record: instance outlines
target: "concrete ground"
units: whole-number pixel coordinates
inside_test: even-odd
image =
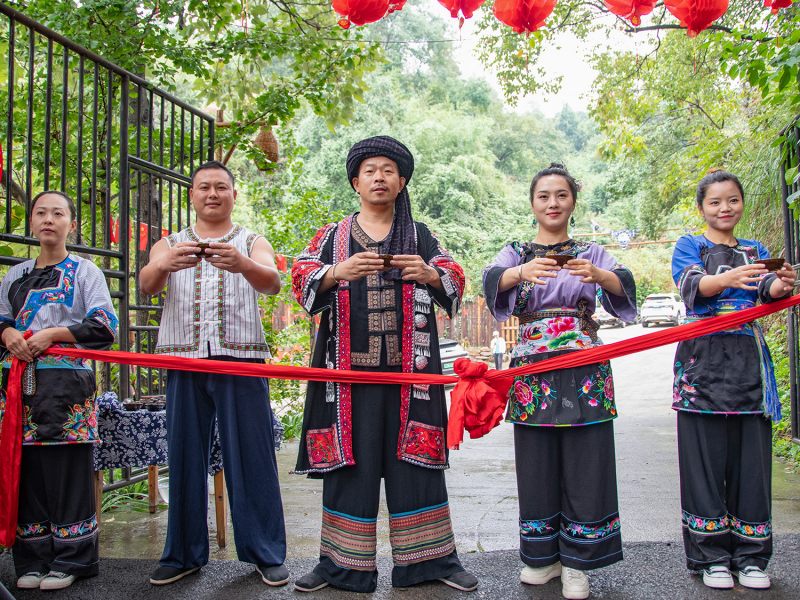
[[[626,560],[591,575],[593,598],[721,598],[725,592],[710,592],[685,570],[682,553],[674,413],[670,407],[674,345],[612,361],[620,419],[615,422],[620,509]],[[535,590],[519,583],[517,504],[511,425],[503,424],[483,439],[466,441],[460,450],[451,453],[451,466],[447,479],[458,550],[466,566],[481,578],[481,588],[471,598],[560,598],[558,580]],[[269,590],[258,581],[250,566],[236,562],[233,533],[228,524],[228,546],[222,550],[211,541],[211,562],[199,575],[161,590],[147,585],[147,575],[155,566],[163,545],[167,513],[164,509],[155,514],[121,510],[104,514],[101,532],[101,575],[96,579],[79,582],[68,592],[59,593],[60,598],[247,598],[265,595],[277,597],[297,596],[289,589]],[[736,587],[735,597],[800,598],[800,476],[789,473],[779,461],[773,462],[773,520],[776,533],[775,556],[770,566],[774,584],[772,591],[757,593]],[[294,465],[297,445],[289,443],[278,454],[288,538],[288,564],[294,578],[312,568],[318,551],[321,507],[321,482],[289,474]],[[375,598],[448,598],[459,594],[437,583],[402,591],[391,589],[388,574],[390,570],[387,517],[384,509],[379,524],[380,581]],[[646,333],[639,325],[622,329],[602,329],[601,336],[607,343]],[[0,581],[10,588],[13,584],[10,556],[0,557]],[[356,596],[328,589],[316,596],[347,597]],[[34,598],[40,594],[17,592],[20,598]],[[208,524],[213,537],[215,526],[211,517]]]

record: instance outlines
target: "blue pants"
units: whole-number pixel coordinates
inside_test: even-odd
[[[262,566],[282,565],[286,555],[285,529],[272,430],[272,418],[267,380],[250,377],[175,371],[169,371],[167,385],[167,429],[170,475],[168,529],[161,565],[179,568],[202,566],[208,562],[209,551],[207,522],[208,490],[207,481],[212,430],[215,415],[218,427],[238,560]]]

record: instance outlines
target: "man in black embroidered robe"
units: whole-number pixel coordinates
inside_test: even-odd
[[[385,480],[393,558],[392,584],[400,588],[435,579],[461,590],[470,591],[477,587],[477,578],[464,570],[456,554],[443,471],[448,467],[446,440],[446,406],[443,385],[343,384],[309,382],[297,472],[324,479],[320,561],[313,571],[295,582],[298,591],[313,591],[329,585],[356,592],[374,592],[376,585],[376,527],[381,477]],[[359,141],[350,151],[347,161],[347,174],[360,199],[360,211],[320,229],[292,268],[294,295],[311,314],[322,313],[312,364],[316,367],[426,373],[442,373],[433,302],[452,315],[457,310],[464,287],[464,273],[424,224],[412,220],[406,184],[413,173],[413,157],[405,146],[390,137],[382,136]]]

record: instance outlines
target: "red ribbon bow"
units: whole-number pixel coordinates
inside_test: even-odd
[[[454,370],[460,379],[451,393],[451,407],[449,416],[447,440],[450,449],[457,449],[463,440],[463,433],[465,429],[470,433],[470,437],[474,439],[484,436],[500,423],[506,405],[510,383],[507,378],[486,378],[488,367],[486,363],[472,361],[466,358],[458,358],[454,364]]]

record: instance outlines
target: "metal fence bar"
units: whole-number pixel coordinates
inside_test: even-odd
[[[782,209],[784,221],[785,258],[792,264],[800,264],[800,223],[787,202],[788,197],[800,188],[800,183],[789,184],[786,180],[788,175],[794,178],[793,174],[797,174],[800,167],[800,115],[793,122],[793,123],[781,132],[782,137],[781,152],[783,157],[780,169],[780,181],[782,197]],[[800,443],[800,311],[795,307],[788,311],[787,324],[788,355],[790,371],[791,433],[794,441]]]

